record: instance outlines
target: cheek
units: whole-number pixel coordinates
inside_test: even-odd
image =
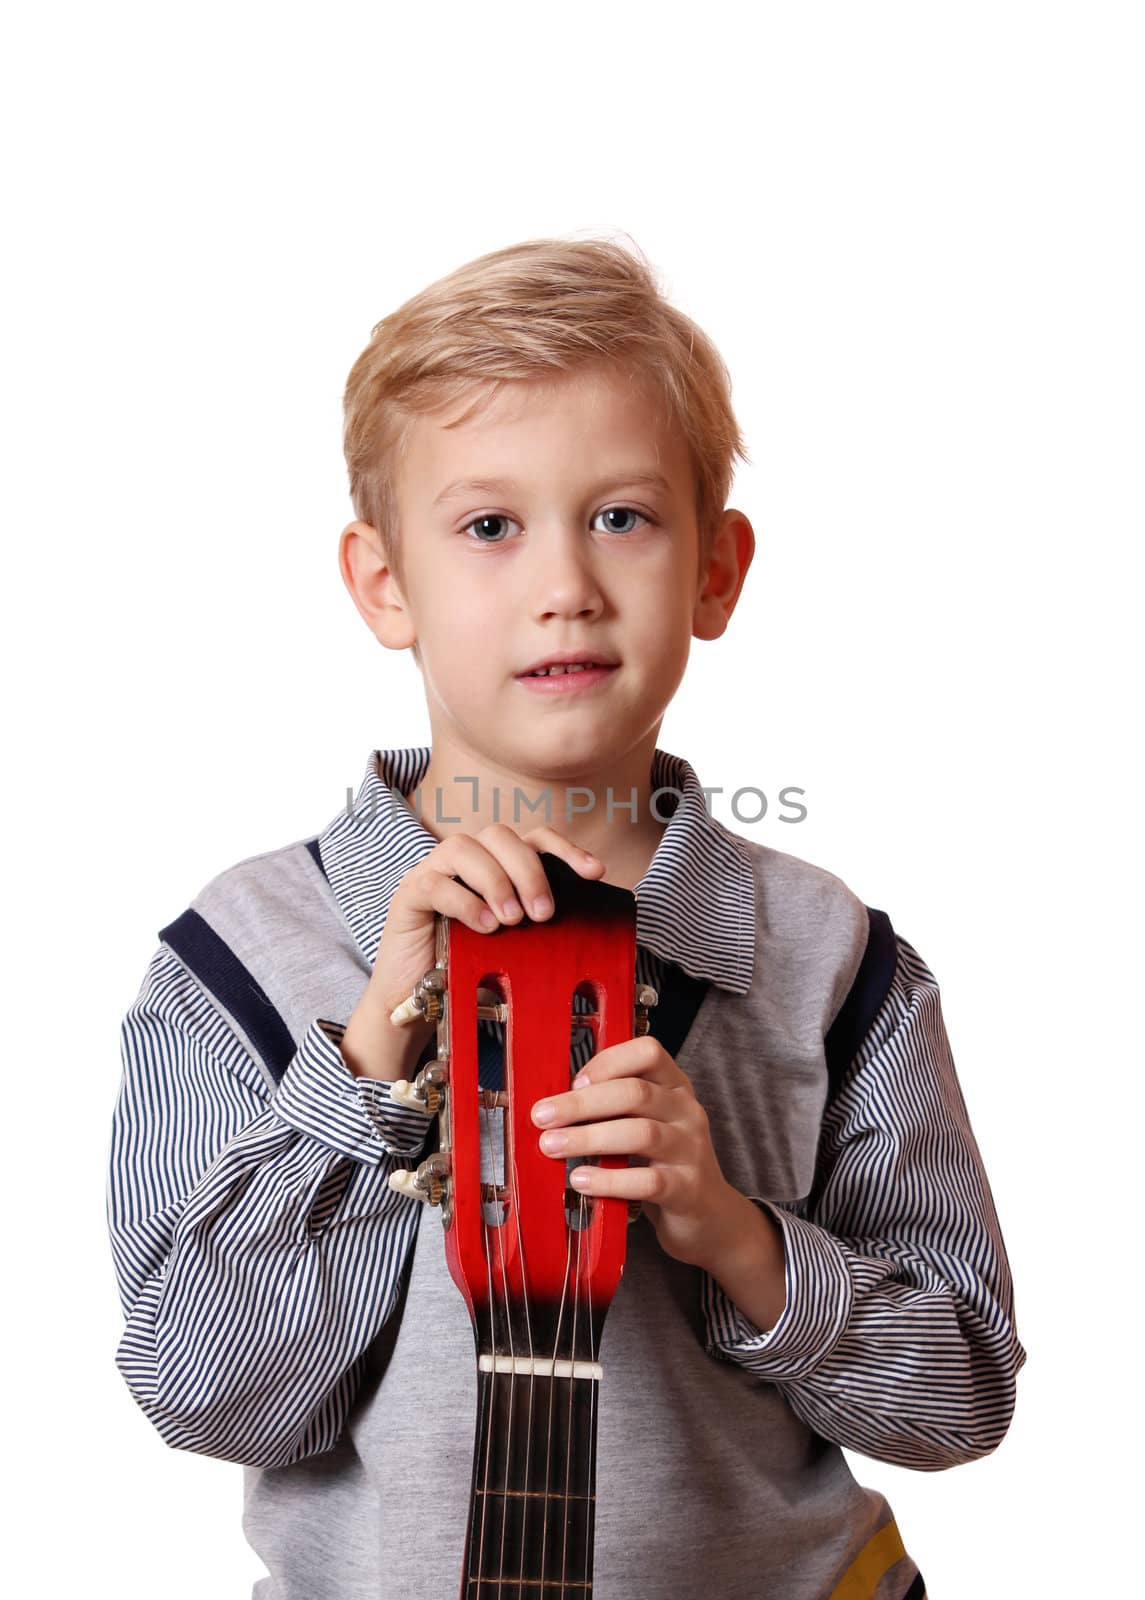
[[[694,600],[693,593],[678,585],[669,589],[649,590],[640,608],[640,628],[644,637],[657,643],[665,654],[674,657],[682,647],[685,651],[691,634]]]
[[[419,634],[423,653],[432,662],[433,678],[455,700],[464,701],[471,695],[485,695],[490,674],[497,675],[509,649],[510,634],[495,606],[483,602],[481,595],[470,591],[454,597],[437,591],[427,616],[422,619]]]

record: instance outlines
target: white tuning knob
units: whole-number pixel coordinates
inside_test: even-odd
[[[399,1169],[392,1172],[388,1178],[388,1186],[394,1191],[405,1196],[428,1203],[430,1197],[428,1191],[418,1187],[416,1172],[406,1169]]]
[[[405,1169],[398,1169],[392,1172],[387,1179],[388,1185],[394,1191],[410,1197],[437,1205],[442,1203],[446,1186],[451,1174],[451,1158],[448,1151],[437,1151],[421,1162],[415,1173]]]

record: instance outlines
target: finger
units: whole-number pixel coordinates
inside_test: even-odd
[[[604,863],[580,849],[550,827],[538,826],[523,837],[504,824],[491,824],[476,837],[500,862],[514,884],[521,903],[535,920],[544,920],[553,913],[552,889],[540,858],[542,852],[554,854],[585,877],[594,877],[605,870]]]
[[[691,1086],[690,1080],[663,1046],[653,1035],[648,1034],[608,1046],[592,1056],[573,1081],[576,1089],[630,1076],[646,1078],[670,1088]]]
[[[576,845],[549,825],[542,824],[530,830],[523,837],[524,841],[539,852],[543,851],[555,854],[586,877],[606,870],[606,864],[598,857]]]
[[[386,919],[386,932],[391,938],[420,929],[428,912],[453,918],[480,932],[491,932],[500,925],[497,913],[482,896],[450,874],[449,859],[434,852],[404,877],[392,896]]]
[[[603,1121],[609,1119],[640,1116],[659,1121],[672,1121],[680,1114],[681,1100],[670,1088],[645,1076],[626,1076],[583,1089],[573,1090],[536,1102],[532,1109],[533,1120],[540,1127],[567,1127],[572,1124]]]
[[[646,1118],[630,1118],[580,1125],[568,1129],[548,1130],[539,1136],[539,1144],[543,1154],[555,1158],[641,1155],[655,1161],[671,1162],[684,1153],[680,1132],[674,1124]]]
[[[540,858],[541,850],[550,849],[585,875],[603,871],[603,863],[589,862],[581,851],[552,830],[535,828],[526,840],[505,824],[490,824],[474,836],[452,836],[465,841],[457,846],[457,858],[462,864],[459,870],[474,889],[483,894],[493,910],[503,922],[514,923],[526,913],[534,920],[541,921],[551,916],[554,909],[552,890]]]
[[[501,837],[488,838],[491,830],[487,829],[479,836],[457,834],[448,836],[403,881],[398,893],[412,880],[410,891],[414,903],[447,915],[455,914],[449,907],[465,907],[460,916],[471,926],[487,932],[491,927],[520,920],[524,913],[518,899],[514,881],[504,862],[507,845]],[[534,853],[520,845],[526,860],[534,863],[547,891],[547,881]],[[482,923],[482,914],[485,910],[496,920],[491,924]],[[442,881],[455,883],[454,890],[442,890]],[[512,835],[512,829],[503,829],[505,834]]]
[[[569,1182],[578,1192],[598,1198],[613,1198],[659,1204],[664,1201],[668,1179],[663,1168],[645,1166],[608,1168],[591,1165],[575,1167],[569,1176]]]

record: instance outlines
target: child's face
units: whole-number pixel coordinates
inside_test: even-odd
[[[402,579],[389,578],[385,625],[371,624],[383,642],[399,648],[418,642],[434,738],[510,771],[546,774],[570,782],[621,758],[656,730],[685,670],[692,636],[716,637],[734,600],[724,602],[717,627],[701,594],[694,479],[687,443],[677,424],[664,428],[647,396],[621,374],[606,370],[561,378],[550,385],[510,383],[473,419],[451,430],[442,424],[463,411],[470,397],[445,414],[415,420],[397,483]],[[539,691],[521,679],[529,667],[554,654],[579,651],[615,667],[603,675],[562,679],[566,692]],[[656,473],[664,483],[640,481]]]

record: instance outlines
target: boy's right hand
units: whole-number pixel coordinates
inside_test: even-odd
[[[606,866],[548,826],[540,826],[521,836],[505,824],[494,823],[474,835],[451,834],[403,876],[392,897],[370,980],[346,1027],[340,1051],[352,1075],[391,1080],[408,1077],[435,1031],[436,1024],[419,1019],[404,1025],[390,1023],[390,1014],[435,963],[435,921],[438,914],[456,918],[481,933],[520,921],[525,914],[540,922],[553,913],[551,894],[539,853],[555,853],[584,877],[597,877]],[[488,926],[481,922],[482,914],[493,917]]]

